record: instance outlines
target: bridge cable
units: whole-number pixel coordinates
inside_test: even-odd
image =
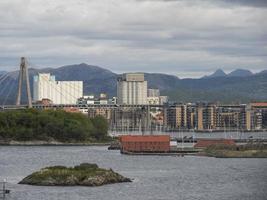
[[[61,94],[61,96],[65,97],[68,101],[69,100],[66,95],[63,94],[61,90],[53,86],[55,85],[51,84],[50,85],[51,87]],[[49,81],[44,78],[42,80],[46,81],[47,83],[51,83]],[[67,93],[68,96],[72,96],[73,98],[77,98],[75,97],[70,94],[68,95]],[[62,90],[62,87],[61,88]]]
[[[4,106],[6,102],[9,97],[11,92],[12,92],[16,85],[16,81],[15,83],[14,81],[10,89],[9,90],[7,95],[6,96],[2,105]]]
[[[72,80],[73,81],[70,80],[68,81],[60,81],[63,82],[67,82],[67,84],[70,88],[74,89],[74,91],[80,90],[79,89],[79,87],[75,85],[71,85],[70,81],[71,82],[76,82]],[[36,65],[29,61],[27,61],[28,65],[32,67],[41,68],[41,67]],[[72,94],[67,92],[68,96],[71,96],[76,99],[76,97],[72,95]],[[82,90],[82,94],[83,96],[83,92]],[[63,91],[63,88],[62,89]]]
[[[4,86],[0,92],[0,94],[1,96],[5,94],[4,93],[6,90],[10,85],[13,81],[13,79],[9,79],[9,81],[8,79]],[[5,98],[3,100],[7,97],[5,95]],[[10,93],[10,90],[9,91]]]
[[[45,81],[53,88],[51,89],[55,89],[55,90],[60,93],[61,97],[63,97],[67,100],[65,101],[72,101],[70,100],[75,99],[77,104],[77,102],[78,98],[72,95],[72,93],[68,92],[66,88],[62,87],[58,88],[52,84],[51,83],[50,81],[45,79],[46,78],[41,79]],[[72,90],[75,92],[78,90],[78,86],[74,85],[73,85],[69,82],[71,81],[67,82],[66,86],[67,86]],[[40,68],[40,67],[34,64],[28,60],[27,61],[28,66]],[[60,97],[61,104],[63,104],[62,102],[62,98],[61,99]],[[39,83],[41,84],[41,82],[39,79]],[[63,91],[65,91],[65,94],[63,94]],[[82,90],[82,94],[83,96],[83,92]],[[64,82],[66,81],[61,81]]]
[[[0,86],[8,78],[12,76],[8,73],[2,76],[2,77],[0,78],[1,80],[0,80]],[[1,78],[2,78],[2,79]]]

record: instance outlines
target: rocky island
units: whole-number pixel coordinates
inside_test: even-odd
[[[124,182],[131,182],[131,180],[115,172],[111,169],[108,170],[100,168],[95,164],[85,163],[72,167],[58,166],[48,167],[44,168],[39,171],[35,172],[28,176],[18,183],[21,184],[25,184],[43,186],[99,186],[107,184],[119,183]]]

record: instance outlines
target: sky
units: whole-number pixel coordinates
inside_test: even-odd
[[[100,66],[117,73],[130,72],[139,72],[164,73],[176,75],[181,78],[188,77],[194,78],[209,74],[219,68],[227,72],[239,68],[248,69],[254,72],[258,72],[267,68],[267,0],[45,0],[0,0],[0,71],[10,71],[18,69],[20,57],[24,56],[29,59],[30,67],[38,68],[51,67],[59,67],[65,65],[84,63]]]

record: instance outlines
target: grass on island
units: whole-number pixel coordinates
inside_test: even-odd
[[[205,152],[206,155],[214,157],[223,158],[267,158],[267,145],[262,143],[256,143],[258,144],[249,143],[251,144],[241,145],[240,146],[234,145],[224,145],[222,144],[212,145],[206,148],[204,152]]]
[[[44,186],[73,186],[77,185],[88,186],[100,186],[106,184],[116,183],[123,182],[132,182],[129,178],[124,177],[110,169],[109,170],[100,168],[95,164],[84,163],[74,167],[57,166],[49,167],[44,168],[37,172],[35,172],[23,179],[19,184],[26,184]]]

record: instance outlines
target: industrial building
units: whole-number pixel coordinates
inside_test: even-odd
[[[36,76],[34,76],[33,81],[33,100],[36,101],[42,101],[42,99],[47,99],[51,100],[54,104],[75,104],[77,103],[77,99],[83,96],[83,82],[81,81],[56,81],[56,80],[55,76],[50,74],[51,73],[40,73]]]
[[[147,81],[145,81],[143,73],[126,73],[117,79],[117,103],[119,104],[132,105],[143,105],[147,104]]]
[[[99,96],[96,96],[92,94],[91,95],[87,95],[82,97],[77,100],[77,104],[82,105],[100,105],[115,104],[115,97],[111,98],[113,99],[108,99],[108,95],[105,93],[100,93]]]
[[[150,105],[163,105],[167,103],[168,101],[168,97],[166,96],[160,96],[160,90],[158,89],[148,89],[147,103]]]

